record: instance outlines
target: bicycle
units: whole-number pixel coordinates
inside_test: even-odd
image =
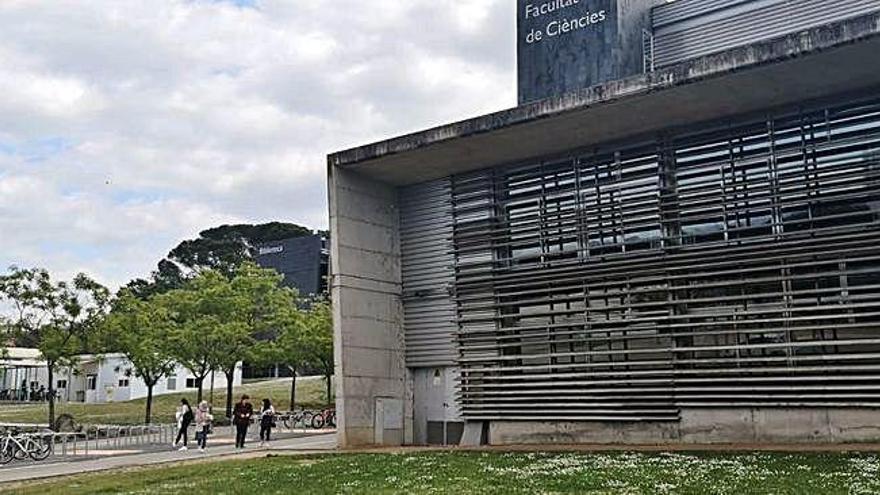
[[[5,437],[0,440],[0,465],[4,465],[14,460],[23,460],[29,457],[36,461],[41,461],[46,459],[51,454],[52,448],[52,443],[46,435],[25,434],[13,436],[12,431],[8,431]]]
[[[332,428],[336,426],[336,414],[335,409],[325,409],[316,414],[312,417],[311,426],[315,429],[321,429],[326,426]]]
[[[298,412],[287,412],[280,417],[285,428],[290,429],[295,429],[297,425],[303,428],[310,426],[312,424],[315,414],[311,411],[303,409]]]

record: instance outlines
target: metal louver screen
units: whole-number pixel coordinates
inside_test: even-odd
[[[690,59],[790,34],[880,10],[880,0],[680,0],[656,7],[653,11],[654,47],[653,55],[656,68],[668,66]]]
[[[647,145],[607,149],[453,178],[455,282],[459,329],[462,413],[469,420],[527,420],[620,421],[676,420],[681,407],[880,407],[880,100],[782,115],[757,122],[731,123],[722,130],[670,137]]]
[[[446,179],[402,188],[399,192],[400,212],[401,265],[403,280],[403,297],[406,358],[409,367],[433,366],[446,366],[454,364],[457,354],[454,338],[456,313],[454,302],[450,293],[453,284],[452,231],[452,214],[450,181]]]

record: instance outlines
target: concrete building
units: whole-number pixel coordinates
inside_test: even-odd
[[[331,235],[331,289],[335,315],[340,445],[451,443],[616,443],[839,442],[880,441],[880,113],[880,0],[732,1],[520,1],[520,107],[333,154],[328,159]],[[550,40],[535,40],[535,32],[554,33]]]
[[[132,367],[123,354],[112,353],[100,356],[85,355],[77,357],[77,366],[56,370],[54,387],[60,400],[67,402],[76,402],[93,404],[126,401],[144,398],[148,395],[145,383],[132,372]],[[0,362],[0,391],[9,390],[13,392],[20,389],[22,381],[26,381],[29,389],[49,388],[46,366],[37,349],[7,348],[8,356]],[[185,367],[178,365],[173,374],[160,380],[153,389],[154,396],[187,391],[197,392],[196,380]],[[206,390],[213,388],[226,390],[226,378],[224,373],[218,371],[208,376],[204,384]],[[242,382],[241,363],[234,374],[234,385],[239,386]],[[9,396],[9,399],[21,400],[21,396]]]

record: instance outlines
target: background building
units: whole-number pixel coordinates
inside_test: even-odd
[[[269,243],[258,246],[256,260],[259,265],[265,268],[273,268],[284,276],[283,285],[296,289],[301,296],[326,296],[328,291],[327,280],[329,261],[328,239],[325,234],[297,237]],[[245,379],[291,377],[292,371],[285,365],[279,365],[256,367],[244,362],[243,373]]]
[[[256,262],[264,268],[273,268],[284,276],[284,285],[298,290],[301,295],[321,295],[326,294],[327,286],[328,257],[329,253],[326,236],[320,235],[314,235],[287,239],[258,246]]]
[[[520,107],[330,155],[329,160],[332,274],[341,445],[421,443],[490,443],[839,442],[880,440],[880,123],[880,0],[675,1],[584,1],[533,17],[525,9],[540,2],[520,2]],[[529,44],[536,30],[556,35]],[[576,25],[567,36],[558,24]]]
[[[84,355],[78,357],[78,365],[71,368],[63,368],[55,372],[55,388],[61,401],[87,403],[103,403],[125,401],[146,398],[148,390],[142,379],[134,376],[131,365],[122,354],[113,353],[100,356]],[[7,391],[6,399],[23,400],[20,395],[14,397],[10,395],[21,388],[22,381],[26,381],[29,389],[48,388],[48,375],[45,363],[39,356],[39,350],[22,348],[8,348],[8,357],[0,361],[0,392]],[[153,389],[154,396],[188,391],[197,392],[197,381],[185,367],[178,365],[173,374],[160,380]],[[224,373],[218,371],[205,378],[204,389],[225,389],[227,381]],[[233,384],[238,387],[243,382],[240,363],[235,372]]]

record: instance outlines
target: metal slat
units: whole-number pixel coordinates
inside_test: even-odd
[[[653,13],[654,35],[653,57],[655,67],[665,67],[685,60],[798,32],[880,10],[880,0],[802,0],[795,2],[787,0],[720,1],[716,0],[679,0],[656,8]]]
[[[404,330],[407,367],[453,366],[457,356],[454,336],[456,315],[455,304],[449,292],[453,282],[451,183],[446,179],[406,187],[399,189],[400,219],[401,267],[403,282]]]
[[[597,151],[591,155],[492,169],[452,178],[454,303],[462,381],[460,391],[463,415],[469,419],[590,421],[675,420],[679,407],[758,404],[762,407],[876,407],[880,399],[880,257],[875,246],[880,245],[880,100],[871,100],[780,115],[762,122],[731,122],[726,130],[669,137],[652,145]]]

